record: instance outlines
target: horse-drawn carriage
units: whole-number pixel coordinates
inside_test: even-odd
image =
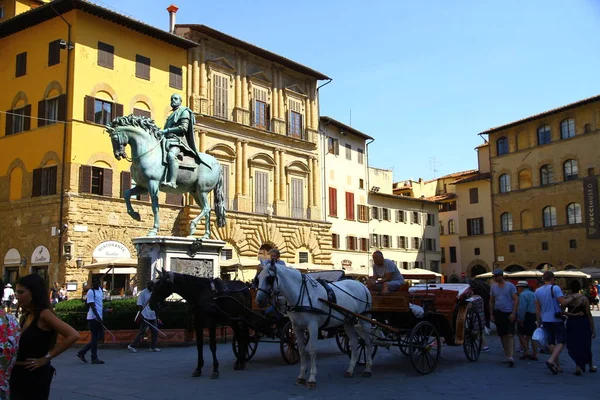
[[[259,343],[279,343],[281,356],[286,363],[290,365],[297,364],[300,358],[296,336],[291,322],[286,313],[288,305],[280,298],[274,300],[275,304],[268,307],[260,307],[256,301],[257,288],[251,288],[252,304],[251,309],[246,308],[239,310],[250,329],[247,351],[245,358],[247,362],[254,357]],[[344,271],[334,270],[307,273],[313,280],[323,280],[327,282],[333,282],[344,279]],[[318,339],[326,339],[335,337],[337,342],[340,343],[340,336],[343,331],[338,327],[318,331]],[[240,350],[239,339],[234,335],[232,342],[233,351],[237,358]],[[217,303],[227,301],[227,299],[217,299]]]

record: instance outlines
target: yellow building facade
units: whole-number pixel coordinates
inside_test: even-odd
[[[169,99],[174,92],[189,100],[194,111],[201,112],[195,90],[201,91],[198,73],[202,67],[208,85],[214,81],[213,71],[229,72],[223,59],[207,58],[207,63],[200,63],[194,58],[203,51],[203,44],[149,26],[85,1],[56,0],[27,11],[22,2],[13,2],[12,9],[25,11],[0,23],[0,44],[6,61],[0,65],[0,80],[4,89],[0,101],[0,249],[3,277],[12,283],[19,275],[38,273],[49,281],[72,282],[71,290],[79,290],[88,277],[87,264],[113,258],[136,258],[131,238],[145,235],[151,223],[151,209],[143,196],[132,203],[142,216],[142,222],[133,221],[126,213],[122,192],[131,186],[128,161],[116,161],[104,125],[116,116],[134,114],[152,117],[160,127],[170,112]],[[255,257],[262,243],[268,242],[283,249],[286,260],[294,260],[301,256],[297,249],[304,250],[314,262],[329,263],[330,238],[327,224],[320,222],[318,179],[314,174],[318,149],[316,141],[307,140],[316,124],[301,120],[301,138],[290,137],[281,129],[288,126],[285,112],[277,111],[280,133],[260,129],[226,118],[212,118],[203,114],[197,116],[200,150],[209,152],[231,167],[228,190],[231,209],[226,227],[214,231],[213,236],[227,241],[230,255]],[[187,235],[189,220],[200,211],[185,198],[160,193],[161,235]],[[300,74],[307,94],[298,95],[319,118],[316,103],[316,78]],[[254,176],[271,184],[268,194],[261,192],[259,199],[274,208],[256,209]],[[298,189],[302,184],[302,200],[303,214],[294,214],[290,208],[288,187],[295,184],[294,198],[299,200]],[[127,288],[131,274],[121,274],[115,287]],[[208,88],[205,101],[213,101],[214,93]],[[245,74],[245,82],[264,79],[261,75],[250,78]],[[284,82],[288,75],[298,76],[298,72],[281,73]],[[235,46],[228,45],[227,51],[236,53]],[[309,115],[302,107],[300,115],[305,118]],[[273,60],[262,62],[273,67]],[[235,77],[229,83],[233,89]]]
[[[490,152],[492,203],[496,266],[511,271],[525,269],[545,268],[566,269],[579,268],[597,265],[600,248],[600,226],[598,222],[598,177],[600,173],[600,158],[597,149],[600,144],[600,95],[574,103],[480,133],[489,136]]]

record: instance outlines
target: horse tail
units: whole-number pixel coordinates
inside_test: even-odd
[[[223,190],[223,177],[222,173],[221,173],[214,189],[215,195],[215,210],[217,221],[217,227],[224,227],[226,223],[226,215],[225,202]]]

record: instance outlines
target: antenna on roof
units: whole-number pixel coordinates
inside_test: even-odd
[[[350,108],[350,117],[349,126],[352,126],[352,111]]]
[[[433,176],[434,180],[438,171],[436,168],[436,158],[434,157],[429,157],[430,168],[432,169]]]

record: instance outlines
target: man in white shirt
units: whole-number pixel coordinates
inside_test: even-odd
[[[150,351],[154,352],[158,352],[161,350],[157,348],[158,334],[157,329],[157,317],[155,312],[149,306],[149,302],[151,297],[151,293],[154,287],[154,282],[150,280],[147,284],[147,288],[140,292],[137,302],[138,308],[138,314],[136,317],[136,321],[140,318],[140,331],[128,348],[133,353],[138,352],[135,348],[143,338],[148,328],[151,328],[151,342]]]
[[[100,281],[98,277],[94,277],[92,280],[92,288],[87,291],[86,298],[86,303],[88,306],[87,320],[90,328],[91,336],[91,341],[77,353],[77,357],[82,361],[86,363],[85,355],[91,348],[91,354],[92,364],[104,364],[104,361],[99,360],[97,354],[97,344],[103,332],[103,292],[100,286]]]
[[[12,308],[13,300],[15,299],[14,292],[10,283],[7,283],[5,287],[4,292],[2,299],[2,302],[6,312],[10,312]]]

